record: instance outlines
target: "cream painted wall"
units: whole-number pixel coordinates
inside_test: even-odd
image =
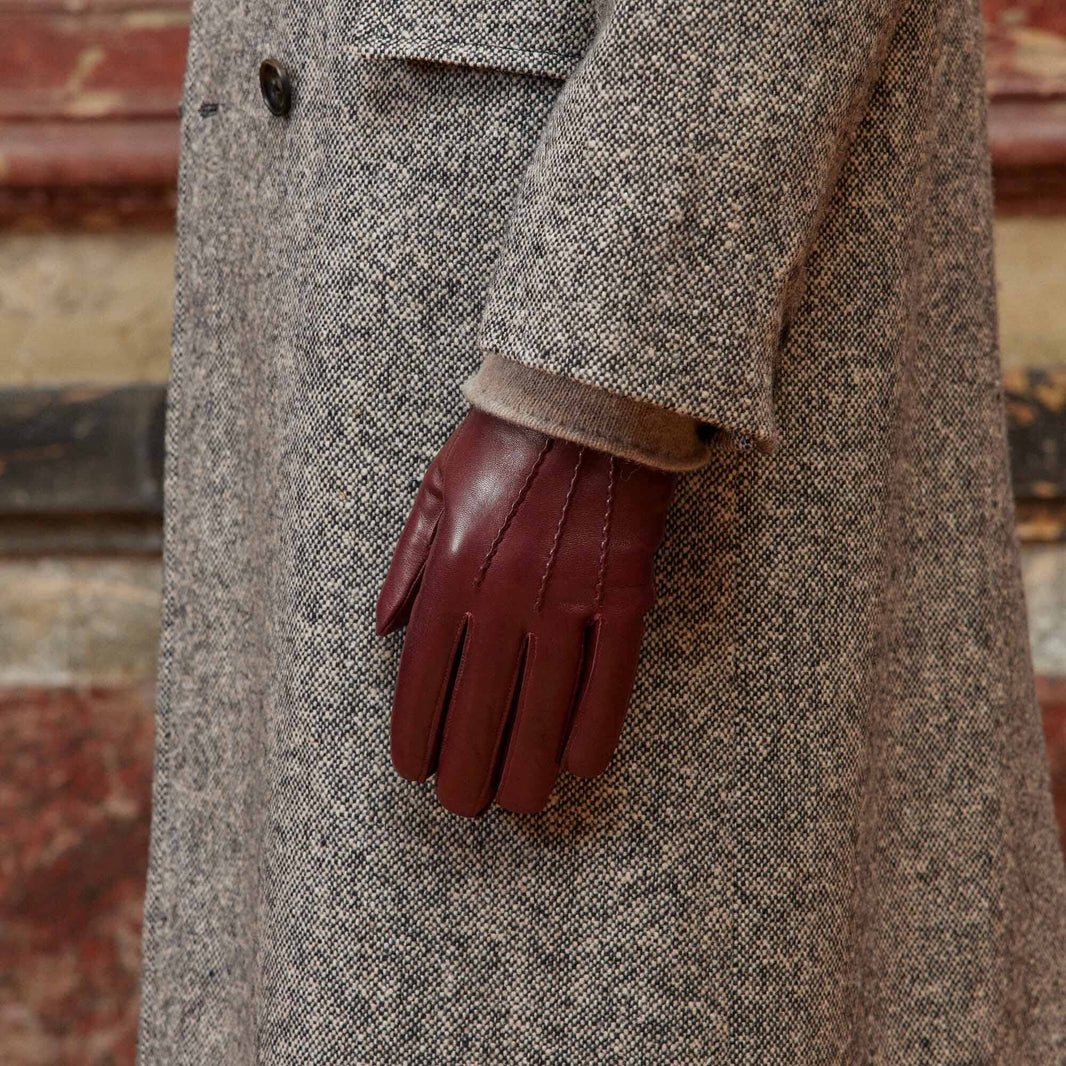
[[[172,309],[174,242],[167,234],[0,234],[0,387],[81,383],[117,384],[139,382],[161,382],[166,380]]]
[[[166,378],[172,305],[174,239],[166,234],[0,234],[0,386],[81,383],[163,382]],[[1013,217],[996,220],[996,237],[1003,362],[1015,366],[1066,364],[1066,217]]]

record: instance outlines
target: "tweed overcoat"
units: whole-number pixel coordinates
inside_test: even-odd
[[[548,1064],[1010,1066],[1066,1063],[1064,873],[1053,824],[1018,566],[996,333],[980,16],[977,0],[195,0],[182,115],[176,317],[168,425],[165,585],[151,861],[145,923],[141,1064],[453,1066]],[[708,463],[678,480],[629,718],[608,773],[592,781],[563,776],[545,814],[458,818],[390,767],[388,717],[403,634],[373,636],[374,601],[424,468],[467,408],[460,386],[488,353],[718,426]],[[292,72],[292,111],[278,118],[263,105],[255,72],[268,55]]]

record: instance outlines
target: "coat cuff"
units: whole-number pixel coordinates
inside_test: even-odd
[[[510,422],[656,468],[672,471],[694,470],[707,462],[721,431],[691,417],[541,369],[490,352],[485,355],[480,369],[462,384],[463,394],[473,406]]]

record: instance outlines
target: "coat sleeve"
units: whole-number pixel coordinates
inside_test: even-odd
[[[802,274],[803,263],[905,0],[615,0],[607,9],[587,54],[560,91],[520,188],[479,325],[480,350],[667,409],[746,437],[767,452],[777,445],[773,392],[774,365],[784,322]]]

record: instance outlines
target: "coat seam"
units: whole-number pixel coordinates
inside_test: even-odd
[[[355,38],[353,43],[398,45],[409,44],[435,44],[445,46],[459,46],[509,52],[518,55],[523,55],[531,57],[546,56],[576,60],[582,58],[582,53],[566,52],[550,49],[535,49],[511,46],[488,41],[481,41],[456,38],[443,38],[433,35],[420,34],[410,35],[387,35],[367,34]]]

